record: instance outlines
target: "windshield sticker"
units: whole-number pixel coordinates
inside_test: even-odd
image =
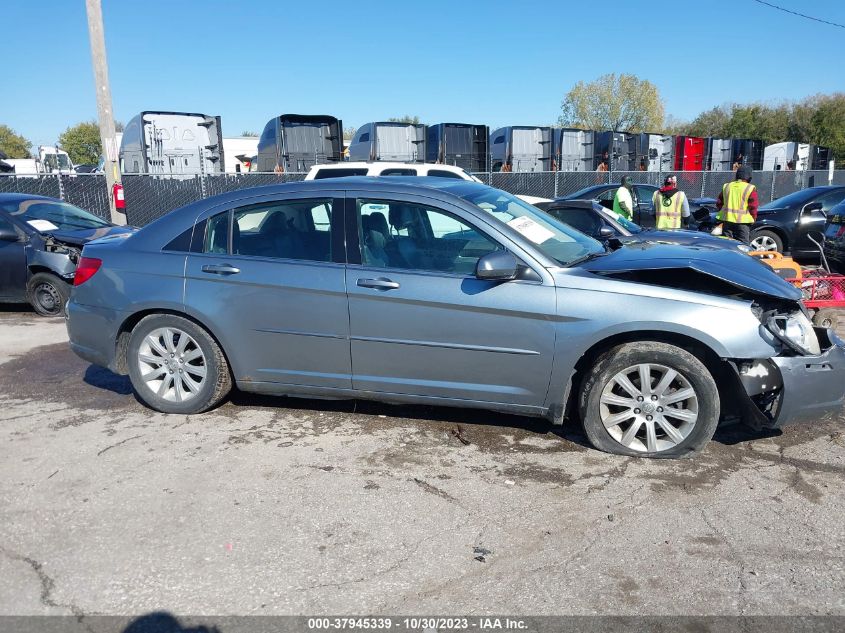
[[[27,223],[31,226],[38,231],[49,231],[56,230],[59,228],[52,223],[46,220],[36,219],[32,220],[28,220]]]
[[[528,216],[521,216],[510,221],[506,224],[536,244],[541,244],[556,235],[538,223]]]

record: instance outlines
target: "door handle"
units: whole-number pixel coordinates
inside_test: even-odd
[[[400,284],[389,279],[384,278],[370,279],[362,278],[357,280],[357,285],[360,287],[371,288],[381,290],[385,290],[396,289],[400,287]]]
[[[227,276],[239,273],[240,269],[227,264],[215,264],[211,265],[202,265],[202,272]]]

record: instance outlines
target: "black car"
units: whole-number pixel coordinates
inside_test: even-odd
[[[118,227],[88,212],[57,199],[27,194],[7,193],[0,195],[0,302],[15,303],[28,301],[38,314],[45,316],[59,316],[63,313],[83,245],[91,240],[112,234],[133,231],[132,227]]]
[[[735,248],[743,252],[751,251],[750,247],[735,240],[713,236],[706,232],[695,230],[666,230],[648,229],[624,218],[619,217],[594,200],[556,200],[535,205],[566,224],[599,241],[606,242],[614,238],[623,243],[640,242],[654,242],[679,244],[689,246],[704,246],[724,248]],[[700,209],[697,213],[701,216],[710,216],[706,210]]]
[[[654,193],[660,189],[654,185],[637,183],[633,185],[632,195],[634,206],[632,220],[643,228],[650,228],[655,226],[655,220],[653,200]],[[612,209],[614,196],[621,183],[608,183],[587,187],[555,200],[595,200],[604,208]],[[690,228],[702,230],[709,230],[715,227],[715,223],[709,220],[715,216],[715,200],[711,198],[695,198],[689,200],[691,216],[703,217],[702,226],[698,226],[699,222],[692,219]],[[700,209],[706,209],[709,213],[705,216],[696,213]]]
[[[819,186],[800,190],[761,206],[758,211],[757,221],[752,225],[751,246],[757,250],[775,250],[779,252],[790,251],[793,256],[818,255],[818,248],[807,235],[812,233],[817,240],[827,227],[828,216],[836,205],[845,200],[845,186]]]
[[[828,214],[829,222],[825,232],[824,253],[831,267],[841,273],[845,273],[845,200],[838,205],[832,208]]]

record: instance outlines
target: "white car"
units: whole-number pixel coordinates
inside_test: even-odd
[[[355,176],[424,176],[450,178],[479,182],[483,182],[460,167],[433,163],[410,163],[374,161],[370,162],[361,161],[313,165],[304,179],[309,180]],[[530,204],[551,201],[547,198],[533,196],[519,195],[518,197]]]

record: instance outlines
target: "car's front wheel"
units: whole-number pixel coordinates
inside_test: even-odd
[[[230,392],[232,384],[229,366],[221,348],[213,337],[196,323],[182,317],[166,314],[147,316],[137,324],[131,333],[127,355],[130,379],[138,398],[151,408],[161,412],[188,414],[203,412],[217,405]]]
[[[753,251],[774,251],[784,253],[784,248],[783,241],[777,233],[767,230],[760,230],[752,234],[750,245]]]
[[[37,313],[42,316],[53,317],[64,315],[65,306],[70,294],[70,285],[55,275],[43,271],[32,275],[27,284],[27,299]]]
[[[617,346],[600,355],[584,379],[579,401],[581,418],[588,438],[595,447],[606,452],[633,456],[672,458],[689,456],[701,450],[711,440],[718,424],[720,408],[718,389],[707,367],[691,353],[674,345],[656,342],[637,342]]]

